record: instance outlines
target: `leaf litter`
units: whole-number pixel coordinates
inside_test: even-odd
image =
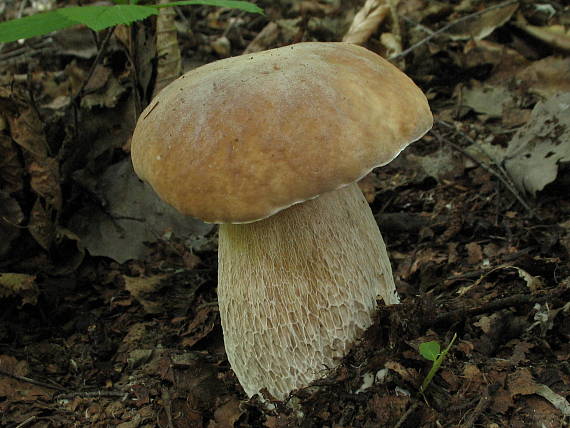
[[[554,2],[514,2],[332,1],[264,1],[265,17],[206,7],[180,8],[173,20],[184,71],[222,57],[312,40],[341,40],[358,16],[376,16],[373,25],[361,33],[361,43],[380,54],[391,56],[426,91],[437,120],[434,130],[393,163],[372,173],[361,183],[389,247],[402,305],[379,309],[376,321],[337,369],[324,372],[327,376],[270,408],[257,399],[247,400],[225,356],[216,300],[216,235],[207,225],[186,223],[155,203],[153,194],[137,182],[128,166],[129,139],[138,111],[148,103],[153,89],[153,26],[119,27],[107,38],[79,27],[35,40],[0,46],[0,417],[0,425],[14,426],[229,427],[524,426],[559,427],[567,423],[570,391],[570,266],[569,187],[567,111],[569,85],[567,49],[568,11]],[[422,398],[418,391],[431,366],[417,351],[422,343],[448,344],[456,333],[458,337]],[[19,12],[11,2],[1,11],[7,19]]]

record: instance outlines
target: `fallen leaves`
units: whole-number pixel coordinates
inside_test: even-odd
[[[507,150],[504,156],[505,166],[516,184],[520,189],[534,195],[548,184],[556,179],[559,165],[564,162],[570,162],[570,92],[554,95],[543,103],[539,103],[533,110],[530,121],[518,131],[510,142]]]
[[[475,16],[474,18],[453,27],[449,31],[451,40],[481,40],[487,37],[496,29],[502,26],[510,20],[513,15],[517,10],[519,6],[517,2],[504,2],[496,7],[492,7]]]
[[[320,384],[300,391],[268,415],[259,401],[246,401],[225,357],[215,298],[215,234],[199,240],[211,227],[192,223],[157,206],[129,170],[128,139],[139,107],[145,104],[154,85],[154,27],[118,28],[87,82],[98,49],[91,32],[78,28],[51,36],[50,51],[22,44],[9,58],[0,46],[1,63],[8,73],[0,75],[0,281],[0,345],[5,355],[0,355],[0,425],[50,424],[62,426],[105,425],[126,428],[149,425],[206,427],[255,426],[419,426],[456,425],[557,427],[568,411],[570,316],[567,292],[570,243],[569,203],[565,191],[568,160],[564,152],[568,138],[563,93],[570,92],[569,61],[566,56],[567,12],[551,2],[501,4],[491,0],[451,2],[399,1],[394,13],[369,35],[367,47],[379,53],[396,52],[421,42],[399,64],[426,90],[434,112],[453,127],[452,133],[440,126],[441,139],[428,135],[390,166],[375,171],[361,184],[389,243],[403,306],[381,309],[381,317],[338,370]],[[289,8],[269,1],[267,15],[254,21],[216,9],[180,9],[175,22],[185,69],[221,56],[257,51],[305,40],[340,40],[363,5],[382,2],[293,1]],[[415,394],[428,368],[417,352],[417,343],[427,339],[445,342],[451,329],[460,336],[424,397]],[[520,159],[522,188],[536,194],[536,212],[544,219],[531,218],[483,165],[503,168]],[[60,384],[69,391],[61,395],[15,376]],[[468,152],[483,147],[490,155],[468,159],[448,142]],[[555,110],[539,113],[553,96],[563,100]],[[69,266],[64,276],[55,276],[54,258]],[[431,321],[450,312],[455,315],[436,325]],[[476,413],[483,397],[486,409]],[[90,254],[82,264],[84,247]],[[188,241],[175,236],[190,234]]]
[[[28,364],[24,361],[20,361],[13,357],[6,355],[0,355],[0,399],[0,403],[6,399],[9,403],[23,401],[28,402],[32,402],[37,400],[48,399],[52,397],[54,391],[27,381],[28,369]]]
[[[11,297],[16,297],[20,300],[22,305],[27,304],[35,305],[39,296],[39,289],[36,282],[36,276],[27,274],[9,273],[0,273],[0,299],[3,299]]]

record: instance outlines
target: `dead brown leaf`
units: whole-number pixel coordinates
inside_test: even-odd
[[[482,378],[482,374],[478,367],[476,365],[472,364],[466,364],[463,371],[463,374],[467,380],[480,382]]]
[[[504,414],[512,407],[514,407],[514,402],[511,394],[507,390],[501,387],[493,394],[493,401],[490,407],[495,412],[499,413]]]
[[[414,260],[410,268],[410,275],[418,271],[423,266],[429,263],[439,264],[443,263],[447,261],[447,255],[439,252],[432,248],[422,248],[415,255]]]
[[[538,389],[538,386],[535,382],[529,369],[525,368],[518,368],[516,372],[508,376],[507,383],[508,389],[512,397],[519,395],[526,395],[535,394]]]
[[[526,355],[531,349],[535,347],[535,345],[524,341],[520,341],[514,346],[513,350],[513,354],[511,358],[512,365],[517,365],[523,362],[525,362],[529,360]]]
[[[380,396],[376,393],[369,402],[369,407],[375,414],[378,421],[381,421],[383,426],[393,426],[398,422],[405,412],[411,400],[410,397],[404,396]]]
[[[84,87],[84,91],[87,93],[97,91],[103,89],[112,75],[112,71],[111,69],[100,64],[95,67],[94,71],[89,80]]]
[[[52,391],[29,382],[26,382],[18,379],[0,375],[0,397],[9,400],[25,401],[32,402],[39,399],[50,399],[53,393]],[[24,361],[19,361],[13,357],[6,355],[0,355],[0,370],[6,373],[16,376],[26,376],[28,373],[28,364]],[[0,398],[0,402],[4,401]]]
[[[544,98],[548,98],[557,94],[564,92],[570,92],[570,73],[567,71],[570,70],[570,58],[566,57],[561,57],[551,56],[546,58],[536,61],[516,73],[515,77],[521,90],[537,94]]]
[[[525,19],[517,19],[515,25],[532,36],[546,43],[555,48],[567,51],[570,51],[570,29],[558,24],[540,27],[540,26],[530,25],[523,20]],[[521,14],[518,18],[522,18]]]
[[[240,407],[240,403],[235,397],[231,397],[228,401],[217,408],[214,413],[214,420],[208,424],[208,428],[233,428],[236,421],[237,422],[243,412]]]
[[[531,118],[527,125],[519,130],[510,141],[506,152],[504,156],[506,168],[514,182],[521,191],[527,192],[534,196],[548,184],[555,180],[561,163],[570,162],[570,91],[556,95],[536,105],[532,112]]]
[[[57,211],[60,211],[62,206],[62,198],[59,173],[59,163],[55,158],[47,157],[42,158],[37,158],[31,161],[27,166],[28,173],[30,174],[30,182],[32,189],[48,203],[51,207]]]
[[[47,143],[43,128],[43,123],[34,109],[28,108],[18,116],[9,118],[11,134],[14,141],[38,159],[44,159],[47,155]]]
[[[0,134],[0,188],[7,193],[14,193],[22,190],[24,181],[23,176],[24,171],[15,146],[10,137]]]
[[[483,64],[493,64],[493,71],[487,83],[493,85],[504,84],[506,78],[510,78],[513,74],[529,64],[529,61],[517,51],[502,44],[485,40],[472,40],[467,42],[464,49],[465,59],[465,67],[470,68],[477,67]]]
[[[476,242],[472,242],[465,245],[468,253],[468,257],[467,262],[470,264],[477,264],[483,261],[483,254],[481,246],[477,243]]]
[[[413,385],[417,385],[420,379],[417,371],[413,368],[407,368],[400,363],[396,361],[389,361],[385,363],[385,367],[399,374],[405,381],[410,383]]]
[[[0,298],[17,297],[21,299],[22,305],[27,304],[36,305],[39,294],[39,290],[35,281],[37,276],[17,273],[0,273]]]
[[[0,258],[7,253],[11,247],[11,242],[19,236],[20,232],[20,228],[19,226],[24,219],[24,215],[17,200],[1,190],[0,192]]]
[[[515,11],[518,9],[518,4],[514,3],[515,4],[509,4],[485,12],[472,19],[452,27],[449,32],[452,40],[467,40],[471,39],[480,40],[485,38],[491,34],[496,29],[500,27],[510,20]]]
[[[40,246],[46,250],[49,250],[55,238],[55,226],[52,221],[49,211],[44,206],[40,198],[37,198],[30,213],[30,220],[28,226],[28,230]]]
[[[217,307],[207,306],[199,310],[196,315],[183,334],[182,345],[186,347],[191,347],[196,343],[205,337],[214,329],[217,316]]]

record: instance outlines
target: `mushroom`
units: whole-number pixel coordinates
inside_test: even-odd
[[[309,42],[221,60],[192,70],[167,86],[140,115],[132,140],[131,153],[136,174],[151,185],[161,198],[181,212],[219,225],[218,292],[220,313],[227,357],[248,397],[265,390],[278,399],[284,399],[293,390],[307,385],[339,362],[354,341],[370,326],[379,296],[387,304],[399,303],[386,248],[371,211],[356,182],[376,167],[387,164],[410,143],[422,137],[432,125],[432,116],[425,96],[407,76],[376,54],[353,44]]]

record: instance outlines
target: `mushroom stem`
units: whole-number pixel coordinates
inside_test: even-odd
[[[353,183],[340,189],[326,193],[317,198],[291,207],[269,218],[249,224],[221,224],[219,232],[219,266],[218,289],[221,320],[228,359],[247,395],[252,396],[264,388],[277,399],[284,399],[294,389],[303,387],[324,374],[323,370],[336,366],[350,346],[371,323],[378,295],[387,305],[399,302],[385,245],[369,206],[357,184]]]

